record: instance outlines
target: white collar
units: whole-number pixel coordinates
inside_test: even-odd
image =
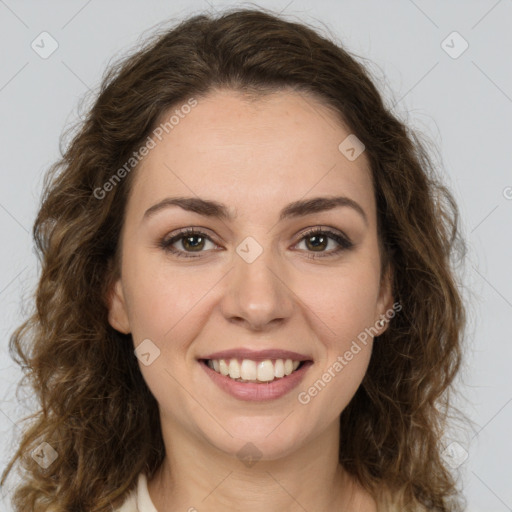
[[[137,490],[137,508],[138,512],[158,512],[153,503],[149,494],[147,483],[147,479],[145,474],[141,472],[138,477]]]

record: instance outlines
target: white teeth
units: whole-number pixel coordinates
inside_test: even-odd
[[[208,360],[207,365],[215,371],[238,381],[269,382],[289,375],[299,367],[300,361],[278,359],[274,361],[269,359],[257,362],[249,359],[242,359],[241,365],[237,359],[234,358],[229,360],[219,359],[221,360]]]
[[[274,378],[274,368],[273,364],[271,360],[267,360],[263,361],[260,361],[257,366],[257,380],[265,382],[272,381]]]
[[[219,361],[220,372],[222,375],[227,376],[229,373],[229,369],[224,359]]]
[[[240,366],[240,375],[243,380],[257,380],[257,369],[256,362],[245,358]],[[236,365],[238,365],[238,361],[232,359]]]
[[[237,360],[232,358],[229,364],[229,375],[232,379],[241,378],[240,367]]]
[[[275,363],[274,368],[274,374],[276,378],[280,378],[284,377],[285,373],[284,367],[284,363],[282,359],[278,359]]]

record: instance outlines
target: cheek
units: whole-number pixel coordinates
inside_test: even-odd
[[[372,347],[371,337],[365,344],[348,336],[344,339],[338,338],[328,348],[326,357],[317,362],[315,370],[304,383],[298,391],[296,398],[301,407],[308,418],[315,418],[318,423],[318,428],[324,428],[336,420],[353,398],[366,373],[371,355]]]
[[[314,313],[311,318],[324,325],[322,331],[326,333],[326,339],[341,351],[354,338],[366,328],[374,325],[379,287],[379,276],[373,265],[366,263],[361,259],[357,265],[351,265],[327,272],[323,275],[318,274],[313,277],[297,279],[294,290],[300,299],[310,311]]]
[[[312,414],[325,415],[322,421],[329,422],[345,408],[353,397],[366,373],[372,350],[372,340],[370,327],[374,326],[379,283],[378,267],[360,257],[357,264],[347,266],[327,273],[323,276],[316,275],[314,280],[306,279],[297,281],[297,294],[305,305],[304,312],[309,311],[308,317],[317,338],[323,347],[322,354],[315,371],[301,389],[303,394],[299,397],[299,402],[309,407]],[[328,408],[330,413],[324,414]]]
[[[184,324],[190,329],[190,316],[196,309],[201,309],[201,299],[209,289],[213,288],[218,278],[213,273],[193,272],[189,269],[181,270],[176,266],[172,268],[161,261],[156,262],[144,255],[132,255],[131,259],[126,261],[125,273],[128,284],[126,289],[133,335],[135,341],[148,337],[152,337],[164,344],[167,339],[172,337],[176,338],[175,334]]]

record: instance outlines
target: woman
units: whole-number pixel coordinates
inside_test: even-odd
[[[41,404],[3,478],[17,462],[24,468],[24,478],[13,497],[16,511],[164,512],[182,510],[461,511],[460,498],[442,456],[442,436],[451,386],[460,364],[464,311],[451,260],[458,238],[457,209],[451,195],[437,179],[430,160],[415,136],[387,109],[364,68],[344,50],[307,27],[260,10],[234,10],[217,17],[195,16],[150,41],[145,47],[110,70],[84,123],[49,178],[33,231],[42,262],[35,314],[14,333],[11,342]]]

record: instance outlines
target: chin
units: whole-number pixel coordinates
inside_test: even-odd
[[[262,460],[274,460],[286,457],[300,447],[307,436],[307,431],[303,422],[299,425],[294,424],[292,418],[295,414],[291,413],[288,420],[276,417],[261,417],[257,416],[249,417],[237,417],[222,423],[227,432],[221,429],[214,432],[204,433],[209,443],[221,451],[243,461],[247,459]]]

